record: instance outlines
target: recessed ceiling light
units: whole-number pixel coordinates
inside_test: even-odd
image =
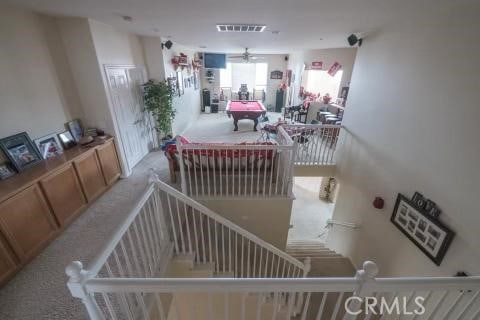
[[[323,38],[319,38],[320,41],[325,40]]]
[[[130,16],[125,15],[123,16],[122,17],[122,18],[124,21],[131,22],[133,21],[133,18]]]
[[[206,45],[200,45],[199,48],[204,49],[208,48],[207,47]]]
[[[158,33],[159,31],[159,29],[157,28],[152,28],[152,31]]]
[[[281,32],[277,30],[274,31],[272,31],[272,34],[277,35]]]
[[[171,35],[167,35],[166,37],[167,39],[171,39],[173,37]]]

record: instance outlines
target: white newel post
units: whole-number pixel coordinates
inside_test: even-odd
[[[183,152],[182,147],[180,139],[176,138],[176,143],[179,161],[179,167],[181,183],[181,187],[182,193],[187,194],[187,187],[186,183],[185,170],[183,158]]]
[[[92,294],[88,293],[85,289],[84,284],[87,279],[88,281],[89,275],[86,270],[83,270],[83,264],[79,261],[72,261],[66,268],[66,273],[69,277],[69,282],[68,280],[67,285],[73,297],[81,299],[86,308],[88,313],[91,320],[104,320],[105,318],[102,312],[98,306]]]
[[[357,270],[355,277],[359,281],[359,285],[357,289],[353,294],[353,297],[358,297],[362,299],[353,299],[347,304],[348,299],[344,304],[345,309],[348,304],[348,308],[351,312],[346,312],[343,320],[355,320],[360,313],[362,302],[364,302],[363,298],[367,297],[372,295],[372,291],[369,287],[364,285],[370,282],[374,282],[377,275],[379,271],[378,266],[374,262],[370,261],[363,262],[363,270]]]
[[[148,169],[148,182],[149,184],[156,183],[161,181],[158,175],[153,168],[149,168],[151,169]]]

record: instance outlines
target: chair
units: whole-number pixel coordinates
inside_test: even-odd
[[[271,135],[276,135],[276,126],[273,125],[269,123],[269,119],[268,116],[264,116],[259,119],[259,123],[261,135],[257,141],[263,140],[264,141],[268,141],[271,139]]]

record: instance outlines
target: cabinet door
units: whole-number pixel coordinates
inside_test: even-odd
[[[80,158],[74,161],[74,165],[76,170],[83,190],[86,197],[89,202],[94,199],[104,191],[106,187],[105,181],[103,177],[99,162],[96,155],[95,150],[91,150],[91,152],[89,152]]]
[[[103,145],[97,147],[97,152],[98,156],[106,183],[109,185],[116,181],[120,175],[120,168],[117,155],[113,141],[110,141]]]
[[[0,286],[4,282],[17,270],[18,266],[12,252],[11,252],[6,243],[2,238],[0,234]]]
[[[72,165],[69,165],[54,172],[47,177],[42,179],[40,183],[43,189],[47,199],[52,209],[54,214],[62,226],[66,225],[70,220],[74,218],[79,211],[85,206],[86,201],[75,171]]]
[[[0,228],[15,252],[22,262],[33,256],[55,235],[57,228],[54,219],[38,185],[33,185],[1,203],[0,206]]]

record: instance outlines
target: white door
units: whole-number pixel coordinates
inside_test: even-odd
[[[129,174],[134,166],[148,153],[151,140],[151,136],[149,133],[149,123],[144,123],[145,115],[143,111],[142,97],[140,86],[144,81],[144,69],[130,66],[106,66],[105,68],[111,100],[112,110],[114,114],[114,118],[117,135],[121,141],[120,146],[124,155],[127,174]]]

